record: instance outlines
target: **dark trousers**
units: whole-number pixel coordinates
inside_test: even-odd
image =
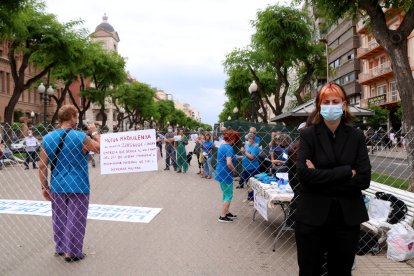
[[[89,202],[89,194],[84,194],[72,193],[64,194],[52,193],[52,216],[54,236],[54,240],[56,245],[55,249],[57,253],[65,253],[70,256],[79,257],[83,255],[83,244],[86,226],[87,217]]]
[[[37,152],[35,151],[31,151],[33,152],[26,152],[26,156],[24,164],[26,168],[29,168],[29,163],[32,162],[33,169],[34,168],[36,168],[36,164]]]
[[[162,144],[158,144],[157,146],[159,147],[161,157],[163,157],[162,146]]]
[[[324,254],[327,253],[327,275],[334,276],[351,276],[352,267],[357,249],[360,225],[349,226],[345,224],[342,212],[338,204],[332,204],[327,222],[320,226],[313,226],[304,224],[296,221],[295,234],[296,238],[298,259],[299,271],[299,276],[318,276],[322,275],[322,267],[325,261]]]
[[[176,154],[175,148],[171,147],[165,147],[166,151],[166,168],[170,169],[170,161],[171,161],[173,166],[175,170],[177,169]]]

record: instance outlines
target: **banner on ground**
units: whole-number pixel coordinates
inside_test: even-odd
[[[101,155],[100,162],[101,174],[106,174],[129,173],[136,172],[153,171],[158,169],[157,160],[156,133],[154,129],[145,130],[103,134],[101,137]]]
[[[148,223],[163,209],[159,208],[138,207],[130,206],[106,205],[90,204],[88,212],[88,219],[97,220],[118,221],[125,222]],[[0,213],[7,214],[33,215],[42,216],[52,216],[51,203],[47,201],[12,200],[0,200]]]

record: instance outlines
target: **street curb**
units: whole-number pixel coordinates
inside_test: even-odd
[[[402,157],[388,156],[381,155],[377,155],[374,153],[375,154],[369,153],[368,153],[371,158],[371,156],[378,157],[388,158],[402,160],[404,161],[408,159],[405,157],[406,158]]]

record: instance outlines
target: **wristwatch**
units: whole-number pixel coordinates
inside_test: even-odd
[[[99,134],[99,132],[97,131],[93,132],[91,134],[92,139],[95,135]]]

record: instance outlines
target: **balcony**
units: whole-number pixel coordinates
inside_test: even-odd
[[[373,39],[373,40],[370,41],[368,45],[368,48],[364,48],[362,47],[357,49],[357,58],[362,59],[368,59],[381,53],[385,51],[383,47],[380,45],[379,45],[377,41]]]
[[[368,19],[368,16],[366,16],[362,18],[357,22],[356,27],[356,32],[362,34],[366,34],[367,32],[366,23]]]
[[[358,77],[358,80],[361,85],[369,85],[378,81],[382,79],[386,79],[392,76],[394,74],[393,73],[390,62],[386,62],[386,63],[381,64],[378,66],[371,69],[367,72],[360,73]]]

